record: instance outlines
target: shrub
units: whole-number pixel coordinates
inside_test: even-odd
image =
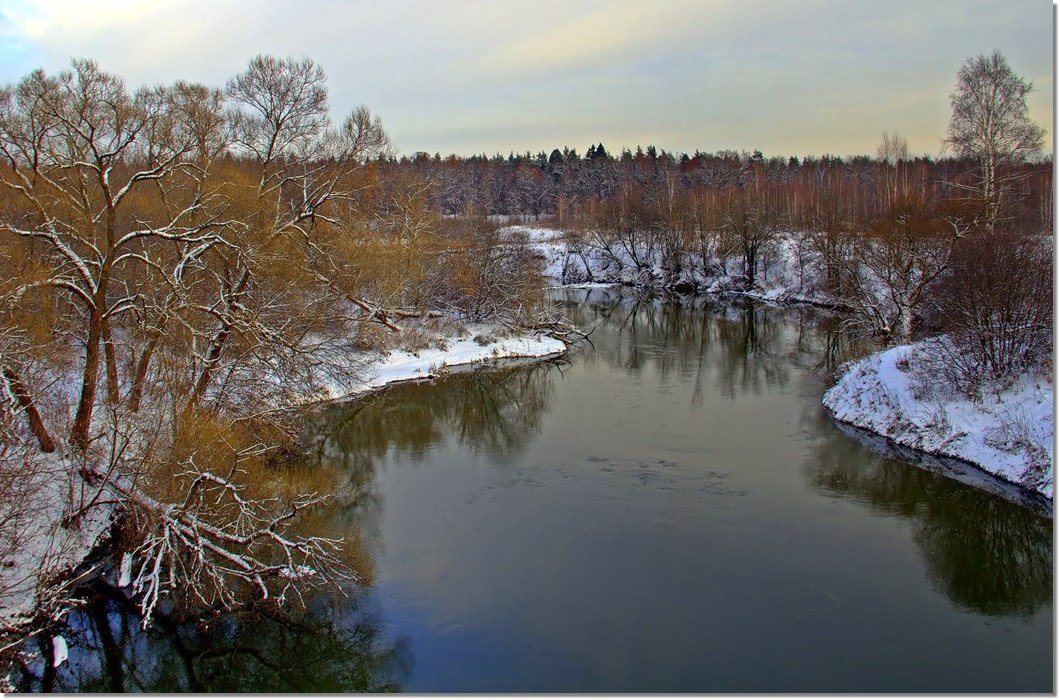
[[[1052,240],[1000,232],[990,233],[982,232],[962,241],[954,251],[949,272],[937,284],[933,294],[939,326],[948,337],[932,343],[951,378],[964,392],[975,396],[984,382],[1005,384],[1023,371],[1041,364],[1051,353],[1052,329]]]

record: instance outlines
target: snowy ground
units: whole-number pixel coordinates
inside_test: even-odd
[[[840,420],[882,435],[900,445],[931,453],[965,460],[1005,480],[1038,492],[1051,499],[1053,495],[1053,384],[1050,378],[1043,376],[1024,376],[1000,393],[985,393],[981,401],[974,401],[953,389],[913,377],[909,359],[924,348],[915,344],[894,347],[854,363],[836,385],[824,394],[823,403]]]
[[[415,351],[397,350],[381,353],[367,364],[362,372],[363,379],[345,384],[329,383],[323,395],[311,398],[316,401],[338,400],[376,390],[391,383],[436,377],[457,367],[486,363],[505,358],[541,358],[560,354],[568,348],[562,340],[543,334],[524,334],[500,338],[493,336],[487,327],[470,326],[460,335],[438,338],[431,347]]]

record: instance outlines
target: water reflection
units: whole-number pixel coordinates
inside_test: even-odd
[[[809,482],[822,492],[856,500],[876,510],[908,518],[929,575],[938,590],[958,606],[987,615],[1029,616],[1052,601],[1053,551],[1052,520],[1003,485],[982,472],[975,487],[939,472],[948,471],[955,477],[960,465],[926,464],[924,469],[869,451],[838,429],[829,438],[821,440],[813,457],[805,465]]]
[[[70,660],[56,670],[42,663],[23,671],[15,682],[19,690],[42,692],[386,692],[399,691],[412,670],[412,657],[405,640],[386,640],[375,617],[361,609],[363,595],[317,597],[303,612],[278,615],[265,609],[206,620],[178,622],[162,613],[145,631],[135,609],[113,591],[98,586],[91,594],[88,606],[70,616],[65,634],[70,644]],[[51,658],[50,640],[39,640],[43,658]]]
[[[554,361],[534,364],[515,364],[488,371],[458,374],[440,383],[410,383],[397,386],[350,406],[339,406],[329,412],[320,435],[320,452],[322,461],[357,474],[372,473],[372,462],[386,456],[391,449],[414,461],[421,461],[430,449],[449,435],[475,454],[481,453],[495,461],[503,461],[521,453],[540,428],[540,419],[554,393],[554,382],[563,365]]]
[[[869,352],[873,340],[847,326],[837,315],[807,306],[793,307],[770,306],[746,299],[659,297],[653,294],[612,289],[554,290],[553,297],[575,323],[594,330],[593,338],[606,337],[585,362],[603,361],[610,367],[639,375],[649,367],[663,383],[676,377],[693,381],[695,402],[702,400],[705,377],[712,376],[714,388],[730,399],[747,394],[761,394],[773,389],[786,387],[792,379],[792,369],[803,367],[828,379],[841,364]]]
[[[842,496],[908,519],[915,527],[915,538],[932,581],[954,604],[983,614],[1029,616],[1052,601],[1052,529],[1048,505],[976,468],[913,454],[879,454],[888,447],[845,426],[839,426],[818,406],[802,416],[808,433],[823,436],[806,468],[810,484],[820,491]],[[787,387],[796,368],[806,369],[826,382],[843,363],[871,351],[873,341],[845,328],[840,317],[811,308],[776,308],[745,301],[728,302],[711,299],[662,301],[645,296],[625,296],[610,290],[563,295],[566,312],[608,337],[595,356],[614,368],[639,374],[650,366],[664,383],[674,374],[690,376],[695,383],[694,402],[702,400],[704,376],[713,374],[715,390],[729,398]]]

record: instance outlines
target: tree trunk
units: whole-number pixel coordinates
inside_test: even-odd
[[[894,325],[894,329],[898,334],[900,340],[905,343],[911,342],[912,336],[912,332],[913,316],[911,308],[900,308],[897,321]]]
[[[55,444],[44,424],[38,410],[32,400],[32,396],[20,379],[15,369],[7,364],[3,366],[3,375],[8,385],[18,401],[20,407],[26,414],[32,433],[37,440],[41,450],[46,453],[55,452]]]
[[[107,394],[108,402],[111,406],[115,406],[119,403],[120,397],[120,391],[118,375],[109,319],[103,319],[101,322],[101,334],[104,350],[105,367],[107,379]]]
[[[86,347],[86,352],[81,392],[77,410],[69,441],[74,446],[82,449],[87,448],[98,382],[99,357],[100,343],[102,331],[102,320],[97,310],[91,310],[89,332]]]
[[[240,279],[228,297],[226,315],[212,342],[201,374],[195,386],[189,404],[194,405],[198,403],[212,379],[214,370],[220,358],[232,328],[231,314],[233,304],[239,300],[246,289],[250,279],[250,270],[245,267]]]
[[[990,232],[994,231],[997,223],[999,208],[999,202],[997,202],[996,183],[996,162],[992,152],[988,154],[983,167],[983,192],[985,209],[986,227]]]
[[[201,374],[194,388],[192,399],[192,404],[196,403],[204,396],[205,391],[212,379],[214,369],[222,353],[230,331],[230,324],[224,323],[214,337]]]
[[[135,413],[139,411],[145,382],[150,363],[158,343],[158,336],[154,336],[149,342],[138,362],[130,393],[130,410]]]

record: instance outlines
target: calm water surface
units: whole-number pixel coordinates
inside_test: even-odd
[[[343,597],[321,597],[295,622],[236,616],[210,626],[168,625],[144,634],[133,614],[102,601],[74,620],[72,660],[51,682],[64,689],[520,691],[787,691],[1053,691],[1053,521],[1002,486],[972,475],[985,489],[874,451],[836,426],[819,404],[830,372],[851,348],[835,322],[815,311],[704,301],[678,305],[595,291],[565,293],[565,313],[591,329],[593,344],[563,363],[524,365],[401,387],[329,414],[318,442],[322,467],[339,471],[345,484],[327,517],[363,544],[374,582]]]

